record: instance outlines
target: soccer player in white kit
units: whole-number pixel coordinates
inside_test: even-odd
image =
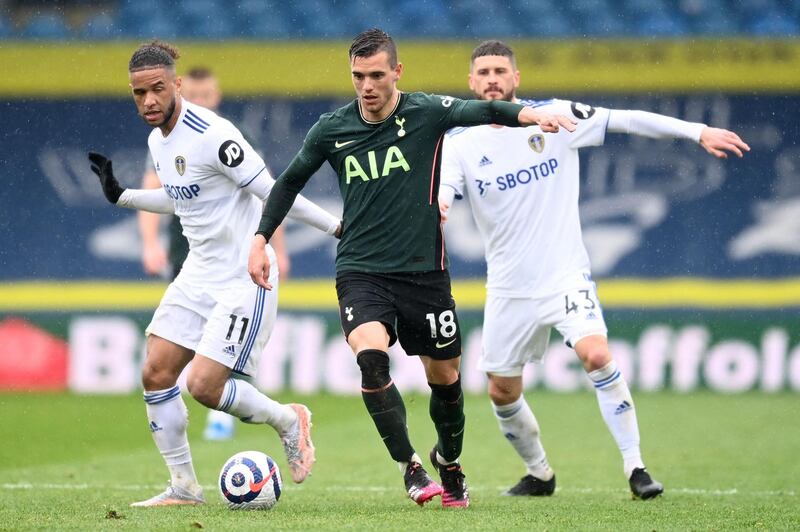
[[[254,375],[260,355],[270,335],[277,312],[277,293],[253,285],[246,270],[250,241],[240,235],[255,233],[263,204],[274,182],[260,157],[231,123],[206,109],[183,100],[180,95],[181,79],[174,74],[178,50],[158,40],[139,46],[129,62],[130,84],[139,115],[154,128],[147,142],[163,189],[123,189],[114,176],[110,159],[91,152],[92,170],[98,175],[107,199],[118,206],[179,216],[191,249],[180,273],[168,287],[147,329],[147,354],[142,373],[149,428],[171,474],[170,486],[162,493],[131,506],[156,506],[205,503],[202,490],[195,476],[186,432],[188,414],[177,383],[180,372],[192,361],[186,384],[192,396],[205,406],[232,414],[247,423],[271,425],[279,433],[294,482],[303,482],[314,462],[314,448],[310,436],[310,412],[304,405],[278,403],[258,391],[246,378]],[[297,199],[292,210],[294,218],[334,235],[338,232],[339,220],[302,197]],[[278,275],[277,267],[269,272],[271,285],[276,286]],[[274,259],[274,251],[268,247],[267,252]]]
[[[555,489],[555,477],[545,455],[536,418],[523,396],[522,372],[526,363],[542,361],[553,326],[576,352],[596,390],[600,411],[622,454],[624,471],[634,498],[648,499],[663,493],[663,485],[651,478],[641,457],[639,433],[634,404],[626,382],[609,351],[606,327],[591,275],[588,255],[582,240],[578,209],[579,191],[579,147],[603,145],[606,132],[637,134],[653,138],[686,138],[698,143],[714,156],[725,157],[728,151],[740,156],[750,148],[733,132],[642,111],[610,110],[562,100],[520,101],[555,114],[572,115],[579,120],[575,133],[543,135],[538,127],[512,128],[491,125],[452,129],[444,139],[439,202],[444,216],[455,198],[466,196],[486,247],[487,295],[484,317],[482,353],[478,367],[488,375],[488,391],[500,429],[526,464],[527,473],[506,495],[551,495]],[[511,49],[500,41],[484,41],[473,51],[468,85],[479,99],[515,100],[520,75]]]

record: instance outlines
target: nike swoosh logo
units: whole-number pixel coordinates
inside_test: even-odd
[[[436,348],[442,348],[447,346],[450,345],[456,341],[456,338],[455,338],[450,341],[446,343],[442,344],[438,342],[436,344]]]
[[[260,482],[256,483],[252,481],[249,482],[250,491],[253,492],[260,492],[269,479],[271,477],[265,477],[267,478],[263,478]]]
[[[355,140],[352,140],[343,142],[335,141],[335,148],[341,148],[355,142]]]

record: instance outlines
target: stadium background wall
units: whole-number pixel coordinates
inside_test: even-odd
[[[520,96],[538,98],[557,96],[615,108],[644,109],[735,129],[754,149],[743,161],[715,161],[694,145],[613,135],[602,148],[583,151],[582,209],[585,235],[617,355],[625,359],[630,380],[641,389],[691,389],[700,385],[723,391],[800,389],[800,315],[800,150],[797,146],[800,99],[800,45],[795,41],[683,41],[515,42],[523,78]],[[136,116],[128,95],[125,67],[133,43],[46,46],[8,42],[0,48],[0,61],[13,74],[0,77],[3,191],[0,206],[0,388],[67,387],[81,391],[126,391],[136,386],[143,325],[165,286],[142,278],[135,216],[107,206],[84,159],[89,148],[110,154],[125,185],[137,184],[146,155],[147,128]],[[201,62],[215,66],[227,98],[221,111],[241,126],[264,152],[275,176],[284,168],[318,115],[352,98],[341,42],[278,44],[181,44],[184,68]],[[262,384],[273,389],[349,391],[326,378],[326,368],[352,365],[330,363],[347,354],[332,312],[333,243],[309,229],[288,225],[294,276],[281,295],[282,316]],[[484,263],[465,207],[452,213],[447,238],[465,334],[468,368],[479,344]],[[467,96],[464,89],[471,42],[400,43],[406,71],[400,88]],[[555,342],[548,361],[532,384],[550,389],[571,390],[584,385],[565,349]],[[341,209],[332,173],[327,167],[311,181],[308,195],[334,212]],[[316,338],[317,344],[291,347],[285,342],[290,332],[299,338]],[[468,371],[468,389],[479,391],[483,382],[473,369]],[[295,365],[317,368],[305,382]],[[406,359],[394,354],[400,368]]]

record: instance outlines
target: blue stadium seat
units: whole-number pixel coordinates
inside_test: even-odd
[[[33,16],[20,34],[24,37],[31,39],[54,40],[65,39],[70,36],[70,32],[65,23],[64,18],[54,13],[43,13]]]
[[[156,15],[142,20],[133,22],[122,29],[126,36],[142,40],[154,38],[165,39],[175,39],[178,35],[178,29],[175,21],[173,17],[162,15]]]
[[[551,0],[516,0],[507,3],[508,9],[514,16],[518,15],[529,18],[525,21],[519,21],[520,23],[525,22],[535,25],[536,17],[550,13],[557,10],[557,4]],[[494,10],[485,7],[485,2],[483,2],[484,12],[489,13]],[[505,5],[501,2],[499,6]]]
[[[615,11],[607,0],[573,0],[566,3],[566,8],[573,14],[582,18],[574,22],[583,23],[583,18],[603,16],[607,17],[615,15]]]
[[[4,39],[7,38],[12,37],[14,33],[14,29],[11,23],[4,17],[0,15],[0,39]]]
[[[664,37],[683,36],[689,31],[686,25],[677,13],[669,11],[664,11],[643,15],[636,25],[635,33],[639,36],[644,37]]]
[[[295,38],[312,39],[321,39],[342,38],[347,36],[351,33],[346,27],[345,19],[349,16],[349,11],[340,9],[329,1],[321,0],[305,0],[292,3],[289,12],[289,17],[292,22],[290,35]]]
[[[120,2],[119,17],[121,21],[135,20],[139,21],[151,17],[155,13],[161,12],[163,6],[156,0],[125,0]]]
[[[399,30],[401,36],[412,38],[456,37],[460,30],[453,22],[452,12],[442,0],[407,0],[401,3],[397,3],[394,8],[394,15],[398,21],[403,21],[403,24],[395,24],[395,31]]]
[[[281,10],[276,9],[272,12],[254,16],[248,21],[240,26],[240,31],[246,33],[251,37],[264,40],[286,39],[295,34],[291,18]]]
[[[724,13],[720,13],[713,16],[705,17],[697,17],[690,19],[688,23],[693,33],[698,35],[721,36],[733,36],[742,33],[738,22]]]
[[[587,16],[580,19],[580,27],[584,35],[591,37],[622,37],[628,34],[629,31],[622,17],[612,15],[606,11],[601,11]]]
[[[641,17],[658,13],[662,13],[670,11],[662,0],[624,0],[621,2],[622,11],[627,12],[627,13],[636,17]]]
[[[685,0],[678,3],[678,10],[683,16],[691,33],[698,35],[737,35],[740,31],[736,13],[731,13],[731,7],[723,0]]]
[[[120,38],[123,34],[114,17],[107,13],[101,12],[86,21],[80,32],[80,36],[85,39],[92,40],[103,40]]]
[[[228,17],[209,15],[208,16],[187,18],[182,17],[179,23],[175,25],[176,31],[178,37],[201,40],[205,39],[216,40],[220,40],[240,38],[244,38],[244,35],[237,35],[234,30],[234,26]]]
[[[800,27],[797,21],[792,18],[788,13],[773,9],[765,12],[755,17],[747,26],[747,31],[751,34],[756,36],[775,37],[792,37],[800,34]]]

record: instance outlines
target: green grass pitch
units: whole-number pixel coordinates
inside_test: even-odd
[[[637,394],[636,399],[645,456],[651,473],[665,484],[665,496],[646,502],[631,500],[617,451],[599,415],[593,394],[527,393],[543,429],[543,440],[559,484],[554,497],[521,499],[499,495],[525,473],[510,445],[499,434],[486,397],[469,396],[466,405],[468,423],[463,460],[473,505],[467,510],[443,510],[437,501],[421,509],[405,497],[401,477],[379,439],[359,397],[278,397],[284,401],[300,399],[312,408],[318,460],[311,478],[301,485],[292,485],[276,433],[269,427],[238,424],[234,441],[206,443],[200,439],[206,411],[185,395],[191,413],[190,434],[195,466],[209,503],[202,507],[132,509],[127,504],[153,495],[165,487],[168,475],[149,435],[141,396],[98,396],[2,394],[0,402],[0,530],[37,529],[93,529],[336,530],[661,530],[800,529],[800,397],[790,394]],[[226,457],[245,449],[259,449],[275,457],[284,472],[284,492],[278,505],[269,512],[229,512],[214,488],[218,472]],[[427,412],[427,397],[407,395],[410,433],[420,455],[426,457],[435,437]]]

